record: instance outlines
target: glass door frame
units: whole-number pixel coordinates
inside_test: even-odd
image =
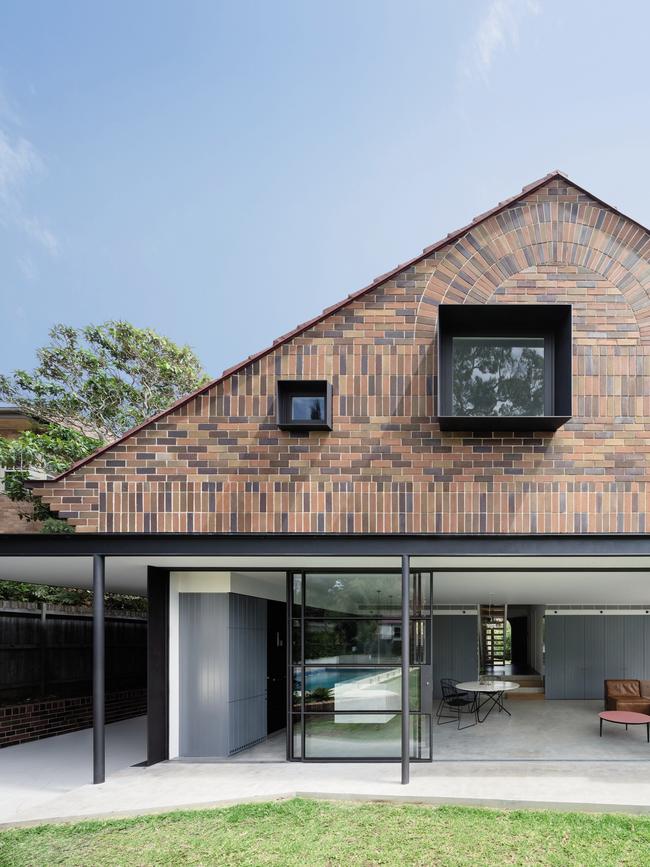
[[[305,621],[320,621],[337,620],[335,616],[306,616],[306,576],[310,574],[373,575],[394,575],[400,580],[401,570],[396,568],[371,569],[365,568],[312,568],[291,570],[286,572],[287,626],[287,726],[286,755],[287,761],[311,763],[401,763],[402,755],[357,757],[341,756],[306,757],[305,752],[306,731],[305,718],[310,712],[305,710],[305,697],[306,669],[326,667],[324,663],[311,665],[305,662]],[[419,704],[417,709],[409,709],[410,725],[427,725],[428,757],[409,756],[409,762],[424,763],[433,761],[433,714],[432,661],[433,645],[432,637],[433,619],[433,572],[426,569],[411,569],[410,574],[409,649],[412,645],[413,626],[422,622],[424,631],[423,639],[425,651],[424,662],[415,662],[410,658],[409,669],[417,668],[419,672]],[[378,614],[356,617],[342,617],[337,619],[354,621],[379,621],[384,620],[388,623],[401,624],[401,594],[399,612],[389,618]],[[330,667],[386,670],[391,667],[390,663],[374,663],[359,662],[334,664]],[[414,605],[414,589],[421,585],[423,578],[429,582],[427,605]],[[295,669],[300,669],[301,697],[299,713],[294,710],[294,673]],[[297,620],[300,625],[300,661],[294,661],[294,643],[293,626]],[[294,720],[296,716],[300,718],[300,755],[294,755]],[[294,590],[296,577],[300,577],[300,612],[297,617],[294,613]],[[356,709],[350,713],[378,716],[387,710],[368,710]],[[390,712],[402,715],[401,703],[400,710]],[[402,662],[394,662],[393,666],[397,668]]]

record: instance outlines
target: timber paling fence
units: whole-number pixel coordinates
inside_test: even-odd
[[[92,695],[92,610],[87,607],[0,600],[0,706],[13,705],[53,698],[67,698]],[[143,612],[107,609],[105,618],[106,654],[106,693],[146,689],[147,644],[147,615]]]

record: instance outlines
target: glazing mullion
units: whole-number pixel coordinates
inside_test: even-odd
[[[286,755],[287,760],[294,758],[293,753],[293,632],[293,620],[292,616],[293,608],[293,573],[288,571],[286,574],[286,633],[287,651],[285,660],[287,671],[286,677],[287,689],[286,695],[287,707],[287,732]]]
[[[300,706],[301,716],[301,761],[305,761],[305,745],[306,741],[305,722],[305,695],[306,691],[305,654],[305,617],[306,587],[305,572],[301,572],[301,607],[300,630],[301,652],[301,702]]]

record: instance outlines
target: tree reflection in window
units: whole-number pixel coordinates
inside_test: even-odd
[[[453,414],[459,416],[544,416],[544,338],[491,338],[453,337]]]
[[[321,421],[325,419],[325,398],[320,396],[293,396],[291,399],[291,421]]]

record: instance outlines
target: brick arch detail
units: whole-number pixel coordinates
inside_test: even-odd
[[[415,329],[415,339],[429,339],[435,335],[437,323],[436,307],[441,303],[492,303],[497,290],[503,282],[528,269],[553,265],[585,268],[599,275],[620,291],[637,321],[641,343],[650,343],[650,237],[621,220],[611,221],[615,224],[609,231],[602,227],[609,212],[597,206],[524,203],[508,210],[471,230],[451,246],[435,264],[418,306]],[[648,259],[640,254],[647,248]]]

